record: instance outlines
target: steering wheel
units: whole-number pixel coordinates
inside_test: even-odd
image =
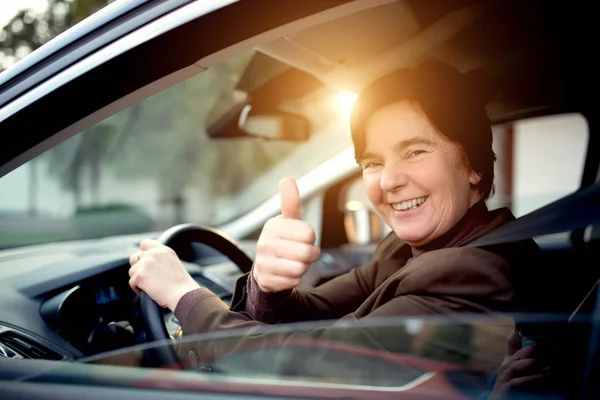
[[[191,224],[181,224],[166,230],[157,240],[166,246],[170,247],[178,254],[191,243],[198,242],[209,246],[226,256],[244,273],[249,272],[252,266],[252,261],[233,240],[217,230],[207,227]],[[145,293],[141,291],[140,296],[141,312],[148,341],[157,341],[170,339],[165,323],[163,309]],[[149,350],[151,359],[159,365],[164,365],[170,368],[181,369],[181,364],[173,346],[160,346]]]

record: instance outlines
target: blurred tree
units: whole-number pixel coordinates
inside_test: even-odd
[[[235,89],[240,77],[255,53],[247,51],[212,66],[209,70],[165,90],[99,123],[48,152],[43,157],[48,172],[58,179],[64,189],[72,193],[77,207],[82,207],[88,193],[93,205],[101,202],[100,191],[103,174],[111,172],[121,180],[147,179],[156,182],[161,196],[161,203],[173,206],[176,223],[190,217],[185,213],[186,203],[191,200],[189,190],[193,190],[193,201],[202,204],[203,215],[194,215],[194,220],[209,224],[216,219],[222,219],[225,208],[239,207],[232,195],[243,189],[296,145],[285,143],[271,143],[256,139],[236,139],[210,140],[206,133],[208,127],[246,97]],[[47,0],[48,8],[39,15],[30,10],[23,10],[16,14],[0,33],[0,70],[34,50],[68,28],[109,3],[109,0]],[[31,168],[30,176],[32,213],[34,213],[37,179],[35,169]],[[217,204],[223,194],[231,204]],[[224,214],[239,212],[233,209]]]
[[[118,128],[109,123],[103,122],[89,128],[83,133],[74,137],[59,145],[43,156],[47,163],[49,174],[58,177],[60,183],[63,188],[72,192],[76,208],[80,208],[82,204],[82,191],[83,183],[88,182],[85,186],[89,187],[91,204],[96,205],[100,203],[100,186],[103,162],[108,148],[118,134]],[[87,172],[89,179],[84,180]]]
[[[0,71],[4,70],[17,61],[67,29],[108,4],[112,0],[47,0],[47,8],[42,14],[36,14],[31,10],[25,9],[18,12],[0,32]]]

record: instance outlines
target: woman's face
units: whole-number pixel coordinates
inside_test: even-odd
[[[474,186],[480,181],[479,175],[470,169],[461,154],[460,148],[439,133],[416,102],[402,101],[383,107],[371,115],[366,125],[365,151],[359,162],[362,168],[368,196],[371,202],[398,237],[413,246],[421,246],[442,235],[455,225],[465,214],[470,207],[482,198],[480,191]]]

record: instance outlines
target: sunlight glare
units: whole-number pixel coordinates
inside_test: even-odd
[[[341,92],[336,99],[336,104],[338,108],[346,118],[349,118],[351,113],[352,108],[358,96],[357,94],[349,92]]]

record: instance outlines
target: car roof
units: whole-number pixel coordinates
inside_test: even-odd
[[[581,111],[590,101],[587,80],[594,76],[591,68],[582,61],[589,56],[591,30],[584,15],[585,9],[580,2],[564,3],[533,0],[521,1],[468,1],[464,0],[424,1],[380,1],[378,6],[301,31],[257,47],[273,57],[281,59],[317,77],[323,81],[350,91],[357,92],[377,78],[398,68],[409,68],[429,59],[435,59],[453,66],[462,72],[472,75],[488,98],[488,112],[493,122],[509,121],[527,115],[540,115],[566,111]]]

